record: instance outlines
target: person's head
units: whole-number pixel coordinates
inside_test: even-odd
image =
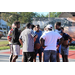
[[[28,23],[27,22],[26,27],[30,29],[32,24],[30,23]]]
[[[36,25],[36,31],[39,31],[40,27],[39,25]]]
[[[20,28],[20,22],[19,21],[15,21],[14,23],[16,28]]]
[[[13,22],[12,27],[13,30],[15,28],[15,24]]]
[[[35,26],[33,25],[31,25],[31,29],[33,30]]]
[[[44,31],[46,31],[46,25],[44,28]]]
[[[64,32],[64,27],[61,27],[62,32]]]
[[[50,24],[49,23],[46,27],[47,31],[52,31],[53,26]]]
[[[61,22],[56,22],[55,25],[55,29],[59,29],[61,26]]]

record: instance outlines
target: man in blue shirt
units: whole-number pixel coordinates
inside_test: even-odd
[[[40,27],[39,25],[36,25],[36,29],[35,34],[39,36],[38,37],[35,42],[36,45],[37,43],[40,44],[40,41],[39,40],[42,34],[42,30],[41,32]],[[34,60],[34,62],[36,62],[36,58],[38,52],[39,54],[39,60],[41,63],[41,60],[43,49],[41,46],[40,49],[35,49]]]

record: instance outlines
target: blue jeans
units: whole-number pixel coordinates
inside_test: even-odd
[[[51,57],[51,62],[56,62],[56,54],[57,52],[53,50],[44,50],[44,62],[49,62],[49,61]]]

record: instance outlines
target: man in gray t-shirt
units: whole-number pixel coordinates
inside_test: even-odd
[[[26,27],[28,27],[24,30],[23,30],[19,38],[19,40],[20,42],[23,47],[23,61],[25,62],[29,62],[27,61],[33,62],[33,58],[34,48],[34,38],[37,38],[34,36],[36,36],[32,29],[29,28],[31,28],[31,24],[29,23],[27,23]]]

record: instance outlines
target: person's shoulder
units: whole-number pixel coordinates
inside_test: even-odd
[[[14,28],[13,31],[18,30],[17,28]]]
[[[64,35],[70,37],[70,35],[66,33],[64,33]]]
[[[40,30],[38,31],[42,33],[42,31]]]

